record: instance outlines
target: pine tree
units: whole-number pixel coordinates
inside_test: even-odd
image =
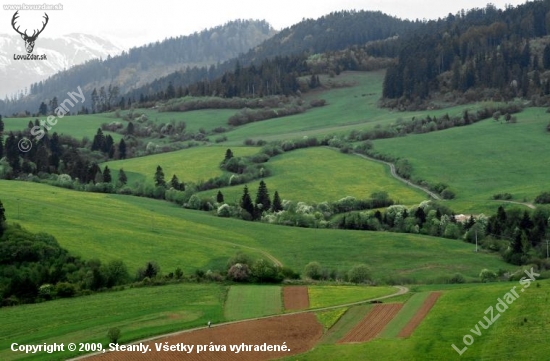
[[[101,151],[104,149],[105,143],[105,137],[101,129],[99,127],[94,138],[91,149],[93,151]]]
[[[176,190],[180,190],[180,183],[177,176],[174,174],[170,182],[172,188],[174,188]]]
[[[242,195],[240,206],[246,211],[253,217],[254,217],[255,209],[250,196],[249,194],[248,187],[245,185],[243,192],[243,197]]]
[[[269,210],[271,206],[271,202],[268,191],[267,187],[264,181],[262,180],[259,185],[259,186],[256,198],[256,202],[255,202],[257,206],[261,204],[261,209],[264,210]]]
[[[272,206],[272,211],[274,212],[278,212],[283,210],[281,199],[280,199],[278,191],[275,191]]]
[[[218,191],[216,199],[218,203],[224,203],[224,197],[221,191]]]
[[[105,166],[105,167],[103,171],[103,182],[107,183],[111,183],[112,179],[111,173],[109,168],[107,167],[109,166]]]
[[[233,152],[232,153],[231,149],[227,149],[226,152],[224,160],[224,164],[225,163],[229,160],[234,157]]]
[[[5,209],[0,199],[0,237],[1,237],[5,228],[6,219],[5,214]]]
[[[164,174],[162,169],[159,164],[159,166],[157,166],[157,169],[154,178],[155,182],[155,186],[159,187],[160,186],[165,186],[166,184],[164,177]]]
[[[119,171],[118,180],[122,185],[126,185],[127,183],[127,177],[123,169],[121,168]]]
[[[118,147],[119,159],[125,159],[126,157],[126,145],[124,139],[121,139]]]

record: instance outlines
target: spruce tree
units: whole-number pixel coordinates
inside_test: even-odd
[[[248,187],[245,185],[243,192],[243,197],[242,195],[240,206],[246,211],[254,218],[255,208],[252,202],[251,198],[249,194]]]
[[[218,203],[224,203],[224,197],[221,191],[218,191],[216,199]]]
[[[126,145],[124,139],[121,139],[121,140],[118,147],[119,159],[125,159],[126,157]]]
[[[278,212],[283,210],[281,199],[280,199],[278,191],[275,191],[272,206],[272,211],[274,212]]]
[[[224,160],[224,164],[225,163],[229,160],[234,157],[233,153],[232,153],[231,149],[227,149],[226,152]]]
[[[157,166],[157,169],[154,178],[155,182],[155,186],[159,187],[160,186],[165,186],[166,184],[164,177],[164,174],[162,169],[159,164],[159,166]]]
[[[180,190],[180,183],[178,177],[174,174],[170,182],[171,186],[176,190]]]
[[[6,217],[5,216],[5,209],[0,199],[0,237],[1,237],[5,228]]]
[[[127,177],[123,169],[121,168],[119,171],[118,180],[122,185],[126,185],[127,183]]]
[[[268,191],[267,187],[264,181],[262,180],[259,185],[259,186],[256,198],[256,205],[262,204],[262,210],[269,210],[271,206],[271,202]]]
[[[105,137],[101,129],[99,127],[94,138],[91,148],[92,151],[103,151],[105,146]]]
[[[111,173],[109,168],[107,167],[109,166],[105,166],[105,167],[103,171],[103,182],[107,183],[111,183],[112,179]]]

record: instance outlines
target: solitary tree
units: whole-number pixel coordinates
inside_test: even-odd
[[[278,212],[283,210],[283,209],[280,197],[279,196],[278,191],[275,191],[272,206],[272,211],[274,212]]]
[[[123,169],[121,168],[119,171],[118,177],[118,181],[123,185],[126,185],[127,183],[127,177]]]
[[[229,160],[234,157],[233,152],[232,153],[231,149],[227,149],[226,152],[224,160],[224,164],[225,163]]]
[[[217,194],[217,195],[216,199],[218,203],[223,203],[224,201],[224,197],[221,191],[219,190]]]
[[[166,184],[164,177],[164,174],[162,169],[159,164],[159,166],[157,166],[157,169],[154,178],[155,182],[155,186],[159,187],[160,186],[165,186]]]

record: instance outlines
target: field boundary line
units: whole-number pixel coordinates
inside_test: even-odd
[[[242,320],[224,322],[209,326],[212,327],[218,327],[226,325],[234,324],[271,318],[276,317],[284,317],[292,315],[329,310],[340,308],[353,306],[394,297],[409,293],[409,288],[402,286],[393,286],[399,290],[396,293],[380,297],[344,304],[333,306],[323,307],[312,309],[296,311],[275,315],[265,316]],[[189,333],[194,331],[208,328],[207,324],[206,326],[197,327],[193,328],[155,336],[149,338],[138,340],[128,343],[128,345],[138,344],[157,340],[168,337],[176,336],[182,334]],[[96,352],[69,359],[66,361],[76,361],[103,354],[102,352]]]

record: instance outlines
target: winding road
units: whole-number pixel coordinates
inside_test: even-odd
[[[406,179],[403,178],[398,175],[395,168],[395,165],[392,163],[380,160],[362,154],[356,153],[352,153],[355,155],[368,160],[384,164],[389,166],[391,175],[396,179],[412,187],[420,190],[426,193],[432,198],[436,200],[443,200],[440,196],[426,188],[415,184]]]

